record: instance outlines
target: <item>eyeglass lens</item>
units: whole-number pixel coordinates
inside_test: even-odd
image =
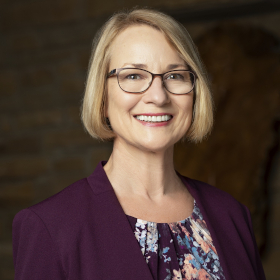
[[[143,70],[139,69],[122,69],[118,75],[118,81],[120,86],[124,91],[132,93],[139,93],[145,91],[150,85],[152,81],[152,74]],[[186,70],[175,70],[165,74],[163,78],[163,82],[166,89],[170,92],[176,94],[187,94],[192,90],[194,86],[194,82],[195,78],[193,73]]]

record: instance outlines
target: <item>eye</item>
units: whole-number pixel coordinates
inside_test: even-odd
[[[184,76],[180,74],[176,73],[170,73],[166,78],[166,79],[175,80],[184,80]]]
[[[126,79],[134,80],[138,80],[143,78],[138,74],[130,74],[126,76]]]

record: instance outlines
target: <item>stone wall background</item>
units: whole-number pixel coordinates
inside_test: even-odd
[[[140,3],[136,1],[117,1],[61,0],[57,1],[13,0],[1,0],[0,63],[0,279],[7,280],[13,279],[11,224],[14,216],[19,210],[45,199],[77,180],[90,174],[100,160],[106,160],[110,154],[113,144],[93,140],[84,132],[80,120],[80,107],[84,89],[92,40],[96,31],[111,13],[121,8],[130,8]],[[280,134],[277,124],[279,120],[279,83],[276,71],[264,75],[267,85],[271,78],[271,91],[264,90],[264,98],[257,111],[252,110],[255,104],[252,93],[244,103],[240,95],[236,100],[232,94],[241,94],[238,89],[231,91],[230,83],[224,79],[214,81],[214,77],[225,77],[224,70],[214,68],[224,63],[225,71],[230,63],[226,58],[233,54],[229,59],[239,60],[236,54],[237,35],[232,41],[231,33],[250,29],[271,39],[274,48],[267,48],[262,55],[266,65],[275,65],[275,69],[279,69],[280,12],[273,13],[219,20],[191,22],[183,22],[198,45],[206,66],[213,78],[214,94],[217,104],[217,123],[211,137],[199,147],[187,144],[176,148],[182,157],[175,156],[177,166],[185,175],[214,184],[228,191],[249,207],[252,212],[257,239],[263,256],[263,262],[268,280],[279,279],[277,272],[277,261],[280,257],[280,245],[276,235],[279,230],[280,210],[280,165],[279,138]],[[254,1],[222,1],[185,0],[165,1],[167,0],[151,2],[141,2],[141,6],[150,6],[173,11],[195,7],[199,9],[210,4],[221,5],[228,3],[248,3]],[[241,102],[248,121],[242,129],[242,139],[233,135],[243,122],[244,114],[237,114],[230,117],[230,123],[235,129],[227,129],[227,122],[218,105],[222,95],[228,100],[223,107],[225,112],[233,113]],[[240,51],[249,39],[253,50],[262,49],[265,40],[254,42],[249,36],[242,39]],[[252,60],[245,55],[248,67],[246,73],[250,74],[258,67],[257,58]],[[211,38],[218,35],[224,47],[219,51]],[[214,162],[209,171],[204,163],[205,156],[209,162]],[[264,116],[263,126],[256,126],[259,116]],[[225,142],[225,133],[231,139],[235,139],[234,143]],[[239,155],[244,152],[245,164],[239,165],[243,160]],[[252,166],[256,168],[250,173],[243,172]],[[234,175],[224,172],[227,168],[233,170]],[[211,48],[215,48],[215,58],[211,53]],[[219,158],[214,156],[219,149]],[[227,157],[229,151],[234,158]],[[222,63],[216,64],[214,58]],[[242,76],[246,82],[248,77]],[[218,169],[222,165],[224,169]]]

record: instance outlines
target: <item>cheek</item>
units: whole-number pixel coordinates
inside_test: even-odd
[[[118,97],[117,99],[118,93],[117,95],[118,90],[118,86],[113,79],[110,79],[107,85],[107,91],[106,114],[107,114],[106,116],[111,119],[113,114],[115,114],[114,112],[117,108],[119,106],[118,101]]]
[[[141,97],[139,95],[131,94],[125,92],[120,89],[118,85],[117,86],[113,85],[113,86],[108,88],[107,97],[107,117],[111,118],[113,122],[119,117],[123,118],[125,116],[132,116],[132,112],[135,107],[139,102]]]
[[[179,116],[179,121],[178,119],[179,124],[178,127],[181,127],[182,131],[184,131],[184,133],[188,130],[190,126],[192,121],[193,111],[193,100],[192,96],[183,96],[181,97],[186,97],[179,100],[182,102],[177,102],[177,105],[180,113]]]
[[[177,100],[177,105],[182,114],[186,116],[191,115],[192,115],[193,107],[193,96],[191,95],[187,95],[189,96],[179,96],[182,97]]]

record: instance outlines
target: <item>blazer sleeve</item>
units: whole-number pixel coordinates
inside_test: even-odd
[[[29,209],[25,209],[17,213],[13,221],[13,256],[15,271],[15,280],[59,280],[66,279],[65,273],[62,267],[61,259],[59,255],[58,249],[55,245],[49,232],[42,220],[36,213]]]
[[[252,256],[254,264],[255,264],[256,275],[258,275],[258,279],[262,280],[266,280],[265,274],[263,268],[256,241],[253,229],[252,223],[251,214],[249,210],[245,205],[244,207],[246,210],[247,217],[251,235],[254,246],[254,255]]]

